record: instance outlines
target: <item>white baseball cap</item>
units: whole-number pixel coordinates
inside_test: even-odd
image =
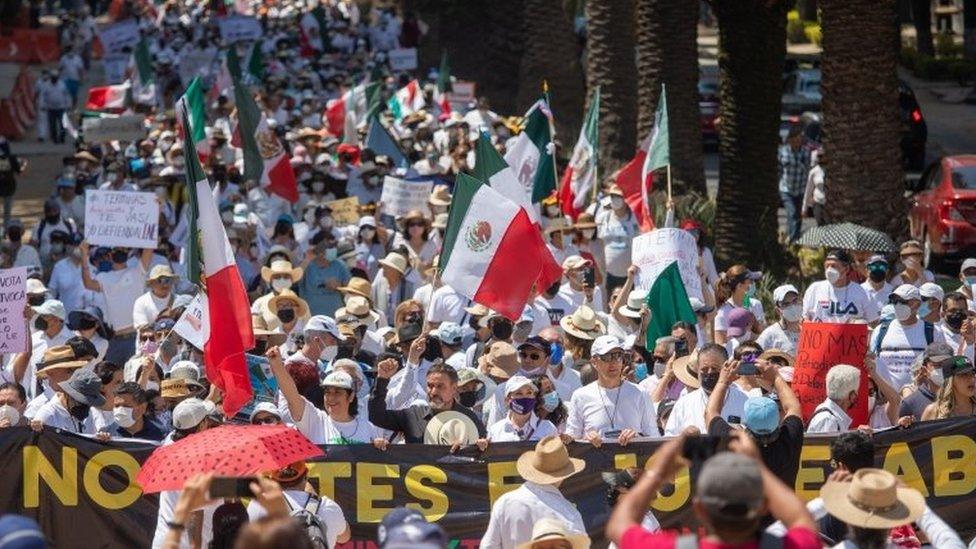
[[[53,299],[48,299],[39,306],[33,307],[32,308],[35,313],[39,315],[48,315],[55,316],[64,321],[66,317],[65,307],[61,301]]]
[[[517,391],[523,387],[528,386],[535,388],[534,383],[527,377],[520,375],[515,375],[507,380],[505,383],[505,387],[504,391],[506,396]]]
[[[172,419],[174,428],[182,430],[190,429],[199,425],[206,417],[214,412],[217,409],[212,401],[195,398],[188,398],[177,405],[173,410]]]
[[[921,300],[919,289],[911,284],[903,284],[894,289],[893,294],[904,300]]]
[[[277,407],[273,404],[269,402],[258,402],[254,407],[249,417],[249,421],[253,421],[255,417],[258,413],[263,412],[268,413],[275,416],[280,420],[281,418],[281,414]]]
[[[34,278],[28,278],[26,281],[26,294],[35,294],[46,293],[48,290],[44,284],[40,279]]]
[[[311,331],[316,332],[324,332],[328,333],[340,341],[345,341],[346,337],[340,333],[334,319],[324,315],[315,315],[310,318],[304,327],[304,333],[307,334]]]
[[[944,299],[944,291],[941,286],[930,282],[920,285],[919,292],[922,298],[927,299],[935,298],[941,303]]]
[[[333,371],[322,381],[321,386],[324,387],[335,387],[353,391],[353,379],[346,371]]]
[[[775,303],[779,303],[783,301],[790,293],[794,293],[799,295],[799,291],[791,284],[785,284],[778,287],[774,289],[773,294],[773,300]]]
[[[591,347],[591,355],[596,356],[601,356],[606,354],[615,349],[619,349],[623,350],[627,348],[626,344],[617,339],[615,336],[609,334],[600,336],[594,341]]]
[[[964,273],[968,269],[972,268],[976,268],[976,258],[966,258],[962,263],[960,269],[960,273]]]

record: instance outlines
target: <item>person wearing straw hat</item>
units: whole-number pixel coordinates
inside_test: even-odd
[[[302,334],[305,322],[310,318],[309,306],[305,301],[290,290],[284,290],[268,301],[268,311],[275,315],[278,324],[273,331],[284,335],[286,340],[285,347],[288,353],[296,352],[298,336]]]
[[[102,384],[98,376],[88,369],[78,367],[67,380],[61,382],[56,386],[55,394],[37,413],[31,420],[30,424],[33,429],[39,431],[43,425],[64,430],[71,433],[82,434],[94,434],[94,429],[90,415],[91,409],[100,407],[105,401],[105,397],[101,394]]]
[[[677,399],[665,427],[665,436],[676,436],[688,427],[694,427],[701,433],[707,433],[705,414],[710,396],[718,383],[722,366],[730,358],[724,346],[713,343],[706,345],[696,353],[674,360],[670,371],[688,388],[688,392]],[[745,403],[749,396],[733,383],[728,389],[720,415],[730,422],[733,416],[742,418]]]
[[[428,200],[431,217],[447,212],[452,200],[452,196],[447,186],[445,185],[435,185],[433,188]]]
[[[69,379],[73,372],[88,365],[89,361],[86,357],[79,357],[74,348],[66,344],[50,347],[44,350],[41,361],[37,365],[36,377],[41,383],[41,391],[27,402],[24,414],[28,419],[33,418],[39,411],[45,405],[56,396],[57,389],[60,384]]]
[[[161,311],[170,307],[174,298],[173,288],[177,278],[169,265],[156,265],[150,270],[147,280],[148,291],[135,300],[133,307],[133,323],[137,330],[145,326],[152,325]]]
[[[573,242],[579,251],[580,255],[593,263],[596,269],[595,275],[596,285],[602,287],[605,281],[606,266],[605,251],[605,244],[597,237],[597,227],[593,215],[588,212],[582,212],[572,227],[575,231]],[[608,292],[613,288],[607,288]]]
[[[909,284],[918,287],[927,282],[934,282],[935,278],[934,274],[929,270],[924,268],[923,262],[924,254],[924,249],[918,241],[914,240],[907,240],[900,245],[899,250],[899,258],[904,268],[901,272],[892,277],[891,282],[892,286],[896,288],[902,284]]]
[[[657,435],[656,410],[645,392],[639,386],[623,378],[624,360],[631,347],[611,335],[602,335],[595,340],[591,348],[591,362],[597,374],[597,380],[574,392],[570,401],[570,415],[567,421],[565,437],[571,440],[585,440],[598,447],[606,440],[612,440],[626,446],[635,436],[653,436]]]
[[[431,220],[419,210],[412,210],[399,220],[401,231],[395,234],[391,248],[395,250],[404,246],[408,251],[410,261],[419,269],[428,267],[439,250],[438,244],[431,239]]]
[[[370,304],[371,309],[379,314],[380,318],[376,321],[379,327],[389,326],[389,321],[384,312],[373,306],[372,297],[372,290],[371,283],[364,278],[353,276],[349,280],[344,286],[341,286],[337,289],[342,295],[345,304],[354,296],[360,296],[366,299]]]
[[[584,304],[574,311],[571,315],[563,317],[559,322],[563,332],[563,342],[566,353],[563,360],[568,362],[569,366],[579,371],[587,364],[590,358],[590,347],[596,338],[606,333],[605,326],[598,318],[594,310]]]
[[[416,288],[408,275],[412,271],[408,258],[397,252],[391,252],[378,262],[381,268],[381,276],[376,277],[371,286],[371,301],[377,310],[384,312],[388,318],[393,318],[397,305],[412,298]]]
[[[272,260],[270,264],[261,268],[261,277],[265,284],[270,286],[271,291],[255,300],[252,304],[251,309],[252,314],[257,314],[262,316],[269,329],[275,329],[281,324],[275,314],[268,309],[268,302],[278,294],[285,290],[289,290],[303,278],[305,270],[301,267],[293,267],[291,261],[280,259]]]
[[[574,504],[567,500],[558,488],[567,479],[586,468],[583,460],[570,457],[566,447],[558,436],[547,436],[538,441],[534,449],[523,453],[516,462],[516,469],[525,482],[518,488],[501,496],[492,505],[489,523],[479,546],[483,549],[514,549],[520,545],[533,540],[533,531],[537,522],[547,519],[558,521],[570,532],[584,534],[586,530],[582,517]]]
[[[515,549],[586,549],[590,547],[590,538],[585,534],[569,532],[562,521],[549,518],[543,518],[534,525],[531,540],[518,545]]]

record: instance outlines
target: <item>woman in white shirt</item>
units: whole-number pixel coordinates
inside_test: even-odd
[[[727,341],[727,316],[733,308],[746,308],[752,312],[756,320],[751,330],[757,335],[761,333],[763,328],[764,311],[761,302],[754,298],[756,289],[754,282],[762,277],[762,272],[752,272],[744,265],[733,265],[719,279],[716,303],[723,303],[718,309],[714,321],[714,342],[721,345],[725,345]]]
[[[502,419],[489,426],[486,439],[478,441],[479,447],[487,447],[488,442],[524,441],[528,440],[537,441],[549,435],[554,435],[558,434],[555,426],[550,421],[538,418],[534,412],[538,402],[538,390],[536,386],[528,377],[517,375],[510,378],[505,385],[505,403],[508,409],[508,414]]]

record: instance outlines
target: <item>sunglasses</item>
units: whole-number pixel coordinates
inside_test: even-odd
[[[173,283],[173,278],[167,277],[160,277],[156,279],[156,283],[157,282],[161,284],[168,285]]]
[[[612,351],[601,356],[602,360],[610,362],[621,361],[624,359],[624,353],[621,351]]]
[[[279,420],[272,416],[261,418],[256,418],[251,421],[252,425],[269,425],[278,424]]]
[[[412,222],[407,225],[409,227],[407,228],[418,227],[425,227],[426,225],[425,223],[421,222]]]
[[[530,353],[522,351],[519,351],[520,358],[525,359],[527,358],[533,360],[540,360],[544,356],[540,353]]]

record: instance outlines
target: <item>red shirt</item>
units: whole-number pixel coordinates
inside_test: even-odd
[[[648,532],[638,525],[634,525],[625,532],[619,545],[620,549],[655,548],[673,548],[681,534],[669,531]],[[821,549],[822,544],[816,533],[806,528],[799,527],[789,529],[784,537],[782,545],[783,549]],[[758,540],[740,544],[717,543],[710,540],[699,538],[699,547],[703,549],[758,549],[759,545]]]

